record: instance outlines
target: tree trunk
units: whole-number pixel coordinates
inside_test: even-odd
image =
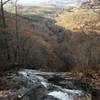
[[[3,28],[6,28],[6,24],[4,12],[3,4],[3,0],[1,0],[1,16],[2,20]]]
[[[16,64],[19,64],[20,58],[19,49],[20,51],[19,42],[19,38],[18,25],[18,17],[17,4],[17,0],[16,0],[15,5],[16,18],[16,52],[15,56],[16,54],[15,60]]]

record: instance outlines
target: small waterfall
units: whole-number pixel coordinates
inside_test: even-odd
[[[23,70],[22,70],[18,72],[20,76],[21,76],[25,79],[26,77],[27,80],[31,80],[32,83],[36,85],[37,85],[37,82],[43,86],[48,92],[44,95],[55,97],[53,98],[57,98],[57,100],[83,100],[83,99],[80,98],[84,98],[84,100],[91,100],[92,99],[86,99],[87,97],[87,93],[86,95],[83,91],[79,90],[73,90],[75,89],[71,90],[66,88],[64,88],[58,85],[54,85],[53,83],[48,82],[48,78],[43,77],[46,75],[46,77],[52,77],[50,76],[54,77],[52,76],[58,73],[56,73],[42,72],[34,70],[29,70],[25,69]]]

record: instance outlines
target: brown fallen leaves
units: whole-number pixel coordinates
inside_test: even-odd
[[[10,93],[9,91],[8,91],[0,91],[0,97],[5,97],[11,94]]]
[[[76,76],[76,79],[80,80],[85,83],[89,84],[91,86],[96,88],[100,88],[100,69],[96,70],[90,69],[91,68],[87,69],[84,68],[84,70],[79,72],[78,71],[73,74],[74,76],[75,78]]]

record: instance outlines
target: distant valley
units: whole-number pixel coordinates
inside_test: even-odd
[[[32,2],[35,4],[31,5],[33,4],[29,5],[21,5],[21,3],[18,3],[18,14],[23,15],[38,15],[40,16],[49,18],[56,17],[60,14],[67,12],[71,12],[72,11],[76,9],[74,8],[78,8],[80,5],[82,1],[78,0],[71,0],[73,1],[67,0],[61,0],[63,1],[59,0],[46,0],[46,3],[44,0],[40,2],[34,2],[36,1]],[[11,13],[15,13],[15,10],[14,5],[9,4],[9,6],[8,4],[5,8],[5,10]]]

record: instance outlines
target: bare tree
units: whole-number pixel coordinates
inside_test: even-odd
[[[20,59],[19,55],[20,57],[19,48],[20,50],[19,43],[19,33],[18,20],[18,4],[17,6],[18,0],[15,0],[15,15],[16,27],[15,25],[16,29],[16,48],[15,52],[16,50],[15,55],[15,63],[18,64],[19,62],[19,57]]]
[[[4,11],[4,5],[8,3],[10,0],[6,0],[6,1],[1,0],[0,2],[1,6],[1,14],[2,22],[4,29],[6,27],[6,23]]]

